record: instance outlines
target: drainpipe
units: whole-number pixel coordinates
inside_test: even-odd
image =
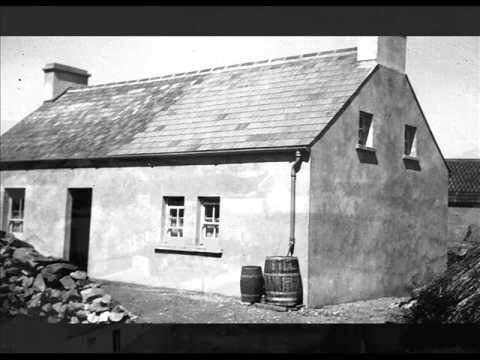
[[[296,174],[300,169],[303,160],[301,154],[302,153],[297,149],[295,156],[295,160],[291,168],[291,192],[290,215],[290,230],[289,247],[288,251],[287,256],[293,256],[295,243],[295,209],[296,187]]]

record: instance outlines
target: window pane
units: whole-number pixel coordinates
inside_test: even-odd
[[[207,205],[205,205],[205,217],[211,219],[213,215],[213,206],[209,204]]]
[[[415,139],[416,127],[406,125],[404,134],[405,140],[405,144],[404,153],[407,155],[412,155],[414,144]]]
[[[170,217],[176,218],[177,216],[177,209],[173,208],[174,209],[170,209]]]
[[[23,221],[10,221],[9,224],[9,232],[23,232]]]
[[[220,212],[220,207],[219,205],[215,205],[215,222],[219,222]]]
[[[361,111],[360,114],[359,122],[358,143],[361,145],[366,145],[371,126],[372,120],[372,114],[366,113]]]
[[[168,226],[172,227],[176,227],[177,225],[177,219],[175,218],[170,218],[170,225]]]
[[[184,197],[166,197],[165,200],[167,205],[172,206],[184,206]]]
[[[184,209],[182,208],[183,209],[179,209],[179,215],[182,219],[184,216]]]
[[[214,227],[207,225],[206,227],[206,231],[205,236],[208,237],[213,237],[214,235]]]

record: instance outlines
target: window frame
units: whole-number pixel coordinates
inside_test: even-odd
[[[25,200],[26,188],[4,188],[5,195],[4,197],[6,205],[5,223],[4,227],[7,232],[17,236],[21,236],[25,231]],[[19,211],[19,216],[13,216],[13,202],[15,195],[13,194],[14,192],[21,193],[21,197],[19,197],[20,202]],[[21,231],[11,231],[12,225],[11,227],[11,223],[21,223]]]
[[[162,237],[165,243],[169,240],[176,242],[184,242],[185,238],[185,196],[164,196],[163,199],[164,205],[163,222]],[[176,226],[170,226],[170,220],[172,219],[171,215],[171,210],[176,210],[176,217],[175,215],[176,222]],[[183,199],[183,205],[169,204],[169,200],[174,200]],[[181,232],[181,236],[172,236],[170,230],[176,229],[177,233],[179,231]],[[183,210],[183,216],[180,216],[180,211]],[[179,226],[180,220],[181,218],[181,226]]]
[[[405,124],[404,127],[404,143],[403,156],[407,158],[417,158],[418,156],[417,138],[418,128],[415,126],[407,124]],[[413,135],[409,139],[407,136],[407,130],[409,129],[413,129]],[[406,151],[409,150],[408,152]]]
[[[197,228],[197,244],[201,246],[208,246],[208,243],[212,241],[218,241],[220,238],[221,210],[221,200],[219,196],[199,196],[198,199],[199,208],[199,212],[197,220],[198,225]],[[206,211],[206,206],[212,206],[212,220],[207,222]],[[206,236],[206,230],[208,226],[213,226],[215,230],[214,231],[215,236]],[[215,210],[218,206],[218,215],[216,218]]]
[[[358,134],[357,145],[362,148],[374,148],[374,143],[373,139],[374,133],[374,123],[373,114],[364,111],[360,111],[359,114],[358,130]]]

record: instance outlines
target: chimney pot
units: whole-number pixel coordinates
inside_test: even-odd
[[[76,88],[88,86],[88,79],[91,75],[85,70],[61,64],[57,63],[51,63],[44,66],[43,70],[45,75],[44,86],[44,92],[45,90],[44,99],[46,101],[55,99],[69,88]]]
[[[379,64],[405,74],[406,56],[406,36],[365,36],[363,37],[359,37],[357,43],[357,61],[374,60]]]

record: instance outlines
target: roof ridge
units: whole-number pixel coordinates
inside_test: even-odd
[[[144,78],[132,80],[99,84],[73,89],[69,89],[68,92],[78,92],[102,88],[114,87],[129,84],[136,84],[152,82],[169,79],[174,79],[178,78],[198,75],[208,73],[215,73],[264,66],[274,64],[298,61],[308,59],[308,60],[323,57],[328,57],[340,54],[353,53],[357,51],[357,47],[352,47],[348,48],[344,48],[304,54],[261,60],[235,64],[202,69],[186,72],[170,74],[148,78]]]

